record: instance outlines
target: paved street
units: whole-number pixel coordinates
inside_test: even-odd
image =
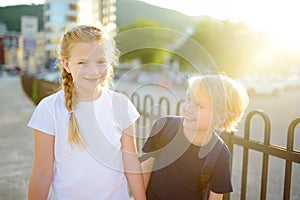
[[[0,91],[1,95],[0,102],[0,123],[1,127],[0,136],[1,137],[0,142],[0,200],[20,200],[27,199],[27,192],[29,175],[31,168],[32,160],[33,138],[31,130],[26,125],[32,113],[34,106],[25,95],[18,77],[0,77]]]

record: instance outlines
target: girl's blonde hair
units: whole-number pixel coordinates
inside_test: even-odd
[[[95,41],[99,41],[99,43],[103,43],[105,48],[107,52],[110,57],[109,61],[111,65],[115,64],[117,61],[117,52],[114,40],[108,36],[108,34],[103,30],[94,26],[82,25],[71,25],[66,31],[63,35],[61,41],[61,45],[58,53],[59,61],[63,58],[68,61],[70,60],[72,48],[73,48],[75,44],[82,43],[90,43]],[[62,86],[64,90],[65,100],[65,105],[67,109],[70,113],[69,126],[68,135],[68,139],[69,143],[74,144],[82,145],[83,143],[80,133],[79,126],[76,118],[74,112],[77,106],[77,97],[72,75],[66,71],[60,63],[59,66],[61,70]],[[113,71],[113,67],[110,67],[107,76],[107,78],[102,84],[103,87],[109,87],[109,84],[112,83]]]
[[[212,107],[214,115],[213,121],[216,122],[216,128],[222,131],[230,132],[237,130],[237,125],[249,103],[249,98],[247,92],[243,86],[236,81],[229,77],[225,75],[219,74],[212,74],[208,75],[202,75],[197,77],[193,77],[189,79],[188,84],[195,96],[197,103],[202,95],[206,95],[211,102]]]

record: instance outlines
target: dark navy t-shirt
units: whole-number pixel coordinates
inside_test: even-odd
[[[187,140],[182,131],[180,128],[174,140],[177,140],[175,145],[168,145],[169,150],[157,152],[155,156],[154,171],[152,172],[146,193],[148,200],[185,200],[196,199],[199,189],[198,181],[200,172],[202,168],[205,158],[200,159],[198,155],[201,147],[192,144]],[[232,187],[230,175],[230,153],[225,144],[224,144],[217,161],[211,179],[210,188],[213,192],[225,194],[226,193],[232,192]],[[150,139],[148,139],[143,147],[151,146],[154,141]],[[177,152],[181,151],[180,154]]]

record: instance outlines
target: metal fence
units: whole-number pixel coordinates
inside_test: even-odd
[[[228,146],[232,154],[232,157],[234,157],[233,147],[236,145],[243,147],[243,158],[241,180],[241,194],[240,199],[246,199],[247,187],[247,175],[249,163],[249,149],[259,152],[263,153],[261,178],[260,199],[266,199],[267,192],[269,161],[269,156],[273,156],[285,160],[285,165],[284,188],[283,199],[287,200],[290,199],[290,195],[292,175],[292,163],[300,163],[300,152],[295,150],[294,149],[294,135],[296,126],[300,123],[300,118],[294,119],[290,124],[288,130],[287,139],[287,143],[286,147],[283,147],[270,144],[270,138],[271,134],[270,129],[270,119],[263,111],[259,110],[254,110],[246,116],[245,126],[244,137],[237,136],[232,133],[223,133],[222,137],[224,141]],[[250,138],[250,125],[252,119],[254,115],[259,115],[263,119],[264,127],[264,140],[263,142],[252,140]]]

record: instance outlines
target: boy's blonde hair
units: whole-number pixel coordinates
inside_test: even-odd
[[[236,81],[229,77],[221,74],[212,74],[208,75],[203,75],[195,77],[190,78],[188,82],[188,86],[193,92],[198,103],[200,96],[206,95],[211,102],[212,107],[214,115],[213,121],[216,122],[217,127],[216,128],[222,131],[230,132],[237,130],[237,125],[249,103],[249,98],[247,92],[243,86]]]
[[[63,58],[68,61],[70,60],[72,48],[73,48],[75,44],[82,43],[90,43],[96,41],[103,45],[107,52],[109,57],[109,63],[112,65],[117,62],[117,49],[116,51],[114,40],[108,36],[108,34],[103,30],[94,26],[82,25],[71,25],[66,31],[63,35],[61,41],[61,45],[58,53],[59,61]],[[76,109],[77,105],[77,97],[72,75],[66,71],[60,63],[59,66],[61,70],[62,84],[64,90],[65,98],[65,105],[68,111],[70,112],[68,140],[72,145],[74,143],[82,146],[83,142],[80,135],[78,123],[74,113]],[[110,67],[108,73],[107,78],[102,84],[103,87],[108,87],[112,81],[113,73],[113,67]]]

